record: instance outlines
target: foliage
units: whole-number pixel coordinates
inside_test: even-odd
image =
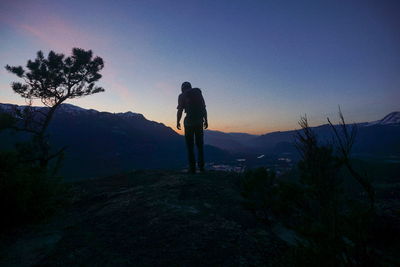
[[[333,125],[329,118],[327,118],[335,137],[337,152],[340,156],[340,164],[343,164],[350,173],[353,178],[363,187],[368,196],[370,205],[370,209],[374,209],[375,201],[375,192],[371,184],[368,180],[368,177],[364,176],[357,172],[351,163],[350,158],[352,148],[354,144],[357,133],[357,128],[355,124],[349,129],[345,122],[344,117],[339,106],[339,116],[340,120],[339,127],[340,131]],[[306,124],[301,127],[304,129],[310,127]]]
[[[98,73],[104,66],[103,60],[99,57],[94,57],[91,50],[86,51],[82,49],[74,48],[70,57],[50,51],[46,59],[40,50],[35,60],[28,60],[25,70],[22,66],[6,66],[7,70],[25,81],[24,83],[16,82],[12,83],[12,89],[26,100],[28,105],[22,109],[15,108],[12,113],[0,113],[0,130],[11,129],[29,134],[31,139],[26,142],[15,144],[14,151],[0,151],[0,207],[3,217],[1,231],[23,224],[33,222],[45,218],[58,209],[66,189],[65,185],[57,175],[57,171],[63,159],[64,147],[55,152],[51,150],[46,131],[57,108],[66,100],[103,92],[103,88],[94,85],[102,76]],[[34,99],[39,99],[47,108],[36,108],[31,106]]]
[[[58,209],[65,200],[64,196],[67,191],[67,187],[61,181],[61,177],[56,177],[48,173],[47,170],[37,165],[26,164],[20,160],[19,152],[13,151],[0,151],[0,211],[2,215],[2,219],[0,225],[0,232],[4,232],[11,228],[28,223],[34,222],[46,218]]]
[[[4,113],[0,113],[0,131],[3,130],[11,128],[15,124],[16,120],[16,118],[10,114]]]
[[[307,118],[302,118],[300,125],[303,131],[298,133],[296,144],[301,155],[301,159],[298,164],[298,176],[287,182],[282,181],[264,169],[251,171],[245,174],[242,196],[246,199],[245,205],[263,222],[278,222],[295,231],[297,238],[297,245],[290,250],[292,261],[298,266],[357,266],[369,264],[375,264],[377,259],[369,242],[371,224],[374,217],[373,193],[372,186],[365,177],[361,176],[353,167],[349,158],[352,143],[356,133],[350,134],[343,133],[341,138],[338,131],[335,127],[334,133],[340,145],[319,145],[317,137],[308,125]],[[348,170],[352,177],[359,182],[370,197],[368,202],[357,195],[349,195],[343,188],[343,184],[349,177],[342,174],[344,169]],[[342,122],[342,130],[347,127],[341,114]]]
[[[248,170],[244,175],[242,186],[243,187],[242,196],[247,200],[244,204],[246,208],[252,211],[258,218],[263,220],[264,222],[268,223],[270,219],[272,219],[267,216],[271,213],[269,209],[276,206],[271,203],[277,204],[274,198],[277,195],[275,191],[276,189],[275,185],[276,181],[275,173],[271,172],[264,168],[259,168],[254,170]]]
[[[67,187],[55,173],[55,167],[51,172],[48,166],[44,167],[31,159],[37,157],[37,151],[36,143],[31,140],[15,144],[15,148],[10,151],[0,151],[0,211],[3,216],[0,225],[0,233],[4,233],[15,227],[43,219],[55,212],[66,200],[64,196],[67,191]],[[17,122],[17,119],[9,114],[5,113],[0,113],[0,130],[12,129]]]
[[[42,167],[46,167],[50,160],[59,157],[63,152],[65,148],[62,148],[51,155],[46,131],[53,116],[57,108],[66,100],[85,96],[105,91],[94,84],[102,77],[99,72],[103,69],[104,65],[102,58],[98,57],[93,57],[92,51],[75,48],[72,51],[72,56],[66,57],[62,54],[58,54],[52,51],[50,51],[46,59],[41,51],[39,51],[35,60],[28,60],[25,70],[22,66],[5,66],[7,70],[25,81],[24,83],[18,82],[13,82],[11,86],[15,93],[19,94],[28,102],[28,106],[21,110],[15,108],[14,113],[15,117],[20,118],[19,124],[14,125],[13,129],[20,131],[28,132],[32,134],[32,141],[37,149],[36,153],[37,157],[31,159],[31,161],[38,161]],[[31,102],[38,98],[48,109],[43,109],[33,108]]]
[[[71,57],[66,57],[62,54],[58,54],[51,50],[46,59],[41,51],[39,51],[35,60],[28,60],[26,71],[22,66],[11,66],[7,65],[6,69],[12,73],[23,79],[25,83],[16,82],[12,83],[12,89],[26,99],[39,99],[47,106],[52,107],[59,104],[67,99],[85,96],[104,91],[103,88],[95,86],[95,82],[99,80],[102,76],[98,73],[104,66],[102,58],[98,57],[93,58],[93,54],[91,50],[86,51],[78,48],[73,48]]]

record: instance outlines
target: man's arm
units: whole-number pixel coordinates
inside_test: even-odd
[[[177,126],[176,126],[178,130],[181,130],[180,120],[181,120],[183,109],[178,109],[177,114]]]
[[[181,120],[182,115],[184,107],[184,103],[183,94],[180,94],[178,98],[177,115],[177,126],[176,126],[178,130],[181,130],[180,120]]]
[[[204,129],[207,129],[208,127],[208,121],[206,108],[204,106],[204,116],[203,114],[204,120]]]
[[[204,119],[203,123],[204,129],[207,129],[208,127],[208,123],[207,112],[205,102],[203,96],[201,96],[202,103],[203,109],[203,121]]]

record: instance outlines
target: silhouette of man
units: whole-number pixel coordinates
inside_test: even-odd
[[[208,128],[207,112],[205,102],[200,89],[198,88],[193,88],[189,82],[183,82],[181,88],[182,92],[179,96],[177,110],[177,129],[181,130],[180,120],[181,120],[183,110],[185,110],[186,116],[184,120],[185,138],[187,148],[189,167],[189,173],[195,174],[196,170],[196,167],[194,151],[194,144],[196,144],[198,155],[197,161],[200,172],[204,172],[204,161],[203,138],[203,130]]]

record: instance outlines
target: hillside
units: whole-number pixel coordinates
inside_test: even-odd
[[[85,109],[69,104],[62,104],[56,113],[49,127],[50,142],[53,149],[58,149],[66,145],[65,157],[60,173],[69,180],[110,175],[135,169],[183,169],[186,165],[186,151],[184,138],[169,127],[157,122],[148,120],[141,114],[132,112],[118,113],[101,112],[94,110]],[[208,161],[222,160],[229,158],[229,154],[218,148],[211,146],[206,146],[205,151]],[[23,136],[10,132],[6,133],[1,132],[0,148],[11,148],[16,141],[23,139]],[[11,112],[16,108],[22,110],[23,106],[0,104],[0,112]],[[34,107],[39,110],[46,109],[42,107]]]
[[[357,155],[362,157],[369,156],[392,157],[400,157],[400,112],[392,112],[380,120],[367,123],[360,123],[356,124],[358,132],[353,151]],[[278,154],[288,153],[293,154],[297,153],[294,142],[297,130],[292,130],[288,131],[278,131],[257,136],[244,134],[239,138],[231,133],[226,133],[215,131],[208,131],[206,138],[206,142],[214,146],[230,151],[243,153]],[[327,124],[313,127],[311,128],[317,135],[320,141],[325,143],[332,142],[333,133],[330,125]]]
[[[257,137],[257,135],[253,135],[245,133],[227,133],[219,131],[210,130],[206,130],[204,135],[205,139],[205,143],[223,149],[238,152],[250,152],[251,150],[248,144],[251,140]]]
[[[101,112],[82,108],[68,104],[63,104],[57,111],[49,128],[51,146],[55,149],[67,146],[62,168],[59,173],[68,180],[77,180],[105,176],[137,169],[182,169],[186,167],[186,151],[184,138],[169,127],[157,122],[148,120],[141,114],[132,112],[118,113]],[[277,169],[287,169],[287,164],[282,164],[285,160],[295,163],[298,159],[298,152],[294,144],[296,130],[268,133],[260,136],[241,133],[226,133],[218,131],[206,130],[204,134],[206,162],[213,166],[226,165],[227,169],[238,167],[237,159],[245,159],[247,167],[277,165]],[[400,160],[400,133],[399,112],[392,112],[379,121],[357,124],[358,134],[353,149],[353,156],[361,159],[374,158],[381,160]],[[328,125],[320,125],[312,128],[321,142],[332,142],[332,128]],[[1,132],[0,149],[11,148],[14,143],[24,137],[16,134]],[[0,104],[0,112],[11,112],[13,108],[23,109],[20,105]]]
[[[239,176],[230,173],[216,172],[192,176],[176,172],[149,171],[137,172],[72,184],[73,201],[70,207],[47,223],[11,233],[8,241],[4,243],[0,251],[5,251],[0,262],[0,266],[29,266],[33,265],[48,266],[122,266],[128,265],[143,266],[216,266],[261,265],[267,260],[271,262],[278,257],[286,246],[271,231],[265,232],[254,219],[251,213],[243,209],[241,204]],[[269,244],[267,248],[260,244]]]

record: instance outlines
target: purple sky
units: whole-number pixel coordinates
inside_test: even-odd
[[[208,108],[210,128],[215,130],[258,133],[296,128],[300,115],[307,114],[312,125],[325,123],[327,115],[336,120],[337,106],[341,106],[348,122],[374,121],[393,111],[400,110],[400,4],[396,1],[284,1],[150,1],[85,1],[79,0],[35,1],[1,0],[0,5],[0,102],[22,104],[23,100],[11,90],[10,83],[18,79],[4,70],[4,65],[25,65],[27,60],[34,58],[38,50],[70,53],[72,47],[91,49],[106,61],[101,84],[107,92],[68,102],[84,107],[113,112],[133,111],[144,114],[147,118],[175,127],[177,98],[181,83],[187,80],[202,89]]]

